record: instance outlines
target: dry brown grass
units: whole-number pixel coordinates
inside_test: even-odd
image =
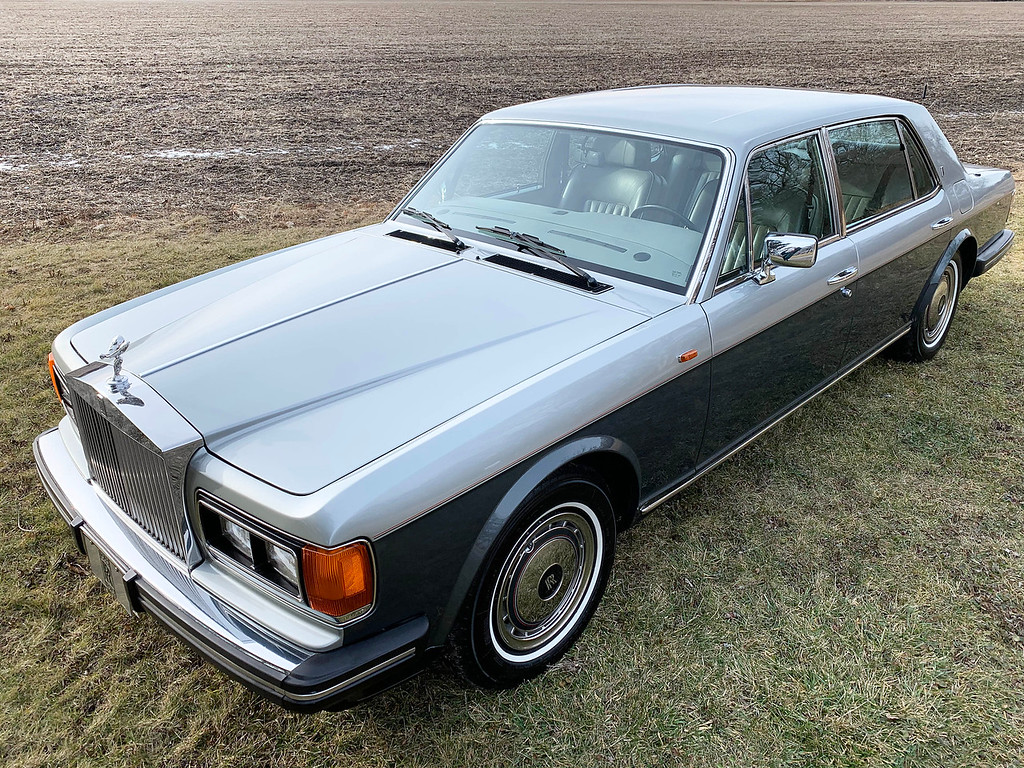
[[[30,440],[59,417],[43,363],[52,335],[83,315],[190,275],[377,216],[479,112],[514,101],[599,87],[658,81],[774,83],[918,96],[928,81],[929,104],[965,158],[1024,169],[1021,92],[1024,6],[1012,3],[975,4],[397,3],[0,3],[0,164],[19,166],[0,175],[0,579],[0,764],[16,766],[428,766],[1019,765],[1024,763],[1024,520],[1024,249],[1019,243],[1002,265],[966,291],[949,346],[928,366],[878,361],[860,370],[625,535],[605,602],[579,645],[548,675],[500,695],[471,689],[437,669],[351,712],[296,717],[265,703],[200,661],[147,619],[128,622],[84,567],[34,474]],[[158,150],[226,151],[259,150],[190,160],[145,156]],[[1024,207],[1019,196],[1011,225],[1024,231]]]

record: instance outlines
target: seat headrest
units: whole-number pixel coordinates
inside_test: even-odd
[[[603,164],[607,165],[634,168],[645,170],[649,168],[651,161],[651,148],[649,142],[623,139],[612,136],[599,136],[594,141],[590,153],[598,153],[602,156]]]

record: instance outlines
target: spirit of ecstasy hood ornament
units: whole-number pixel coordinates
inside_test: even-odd
[[[129,379],[121,374],[122,364],[122,357],[129,347],[130,343],[119,334],[112,342],[107,352],[99,356],[100,360],[111,362],[113,369],[113,376],[107,382],[112,392],[124,394],[130,386]]]

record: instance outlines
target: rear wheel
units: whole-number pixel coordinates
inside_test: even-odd
[[[957,308],[962,279],[962,264],[959,254],[954,254],[944,267],[937,282],[928,288],[915,313],[911,330],[906,343],[905,352],[912,361],[921,362],[933,358],[944,344]]]
[[[461,673],[473,682],[490,687],[509,687],[540,673],[571,647],[586,627],[600,600],[613,562],[615,529],[614,516],[608,493],[597,474],[582,470],[573,470],[547,480],[522,503],[494,547],[464,614],[452,634],[453,658]]]

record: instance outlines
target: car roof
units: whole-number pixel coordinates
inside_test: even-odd
[[[824,125],[876,115],[898,114],[912,116],[924,111],[923,107],[914,103],[882,96],[767,87],[658,85],[602,91],[554,98],[507,107],[490,113],[482,119],[501,120],[527,120],[574,124],[648,133],[729,147],[741,155],[752,146]]]

